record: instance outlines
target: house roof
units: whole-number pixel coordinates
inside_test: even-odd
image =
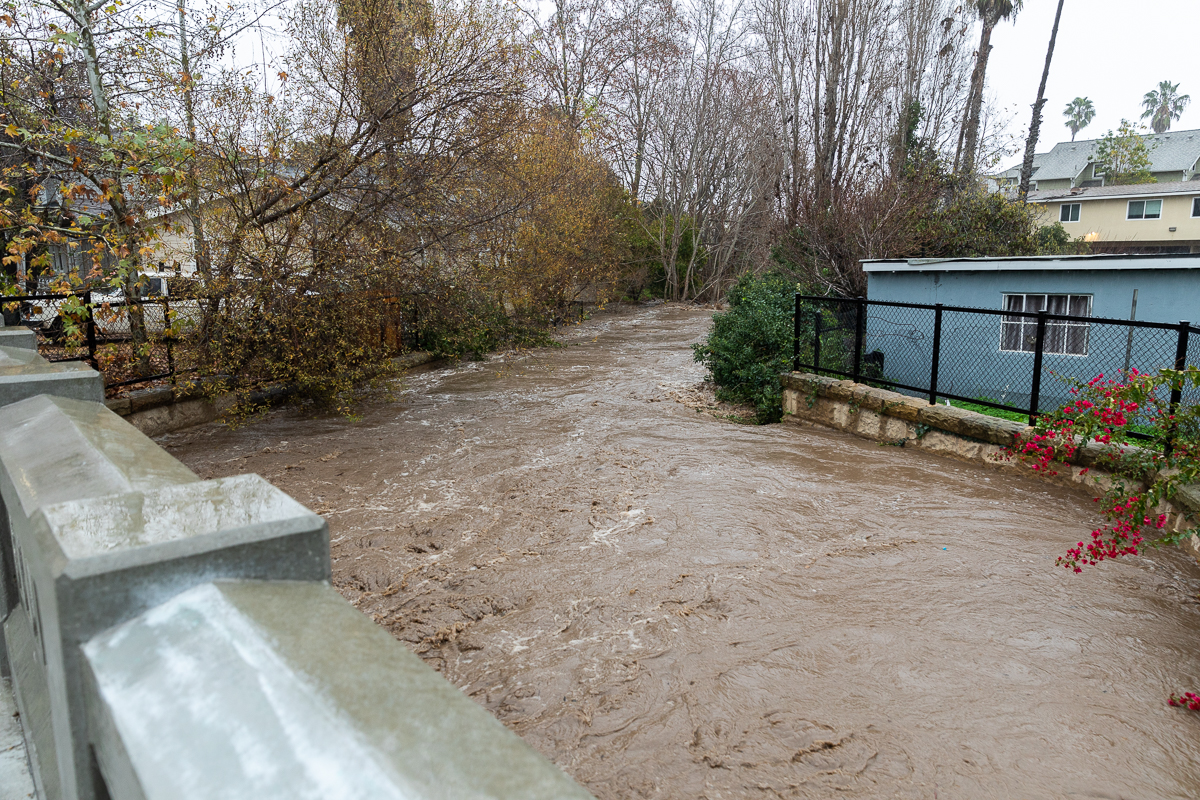
[[[1181,171],[1192,169],[1200,158],[1200,130],[1171,131],[1161,134],[1148,134],[1143,137],[1150,148],[1151,172]],[[1073,179],[1080,174],[1090,161],[1095,160],[1100,139],[1058,143],[1048,153],[1035,155],[1034,177],[1039,180]],[[1005,176],[1014,170],[1019,174],[1021,163],[1004,172]]]
[[[998,178],[1006,178],[1014,180],[1019,180],[1023,162],[1021,162],[995,176]],[[1035,153],[1033,160],[1033,173],[1037,174],[1038,169],[1044,164],[1048,155],[1047,153]]]
[[[1142,196],[1183,195],[1200,195],[1200,180],[1194,179],[1189,181],[1183,181],[1128,185],[1114,185],[1068,189],[1050,190],[1031,192],[1028,197],[1028,202],[1035,203],[1063,199],[1080,200],[1134,198]]]
[[[73,171],[66,171],[46,178],[41,184],[36,203],[40,207],[47,208],[63,205],[63,184],[86,186],[90,191],[75,194],[66,205],[73,214],[82,214],[97,218],[106,216],[112,212],[110,201],[99,197],[95,188],[87,178]],[[147,195],[141,182],[135,177],[127,177],[122,184],[126,202],[132,207],[142,207],[141,212],[152,218],[161,215],[162,211],[155,197]]]
[[[1200,129],[1158,134],[1151,134],[1146,137],[1151,148],[1152,171],[1170,171],[1191,169],[1200,157]]]
[[[1061,256],[1024,256],[934,259],[885,259],[865,260],[861,261],[864,272],[920,272],[983,271],[987,272],[1044,270],[1054,271],[1077,270],[1141,270],[1200,269],[1200,253],[1194,254],[1155,254],[1141,255],[1119,254]]]

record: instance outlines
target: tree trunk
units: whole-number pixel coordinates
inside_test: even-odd
[[[193,148],[187,171],[187,188],[188,194],[186,208],[192,230],[193,248],[196,272],[200,275],[205,290],[210,289],[211,277],[210,256],[199,209],[199,184],[196,164],[197,154],[197,139],[194,112],[194,79],[191,73],[186,24],[186,0],[178,0],[178,18],[181,70],[184,82],[183,98],[185,115],[186,135]],[[216,311],[216,301],[198,300],[200,304],[200,328],[203,334],[211,329]]]
[[[835,139],[839,112],[838,102],[844,64],[843,46],[846,9],[843,4],[835,1],[818,20],[817,38],[818,60],[815,71],[815,81],[818,94],[814,99],[813,114],[816,118],[814,128],[815,201],[818,208],[823,209],[829,206],[833,194],[834,174],[837,146]],[[828,47],[822,61],[820,52],[824,45]],[[821,27],[824,23],[827,27],[823,34]],[[819,94],[823,90],[823,99]]]
[[[968,109],[963,131],[963,145],[962,156],[959,164],[960,172],[969,175],[974,174],[976,161],[981,110],[983,97],[987,64],[991,51],[990,38],[993,30],[998,21],[993,14],[984,17],[979,47],[976,58],[976,64],[972,74]]]
[[[194,252],[197,270],[206,280],[210,275],[209,255],[199,212],[199,189],[196,166],[195,148],[197,144],[196,128],[194,114],[194,80],[190,70],[190,57],[188,48],[185,18],[186,8],[184,0],[178,1],[181,70],[184,77],[184,90],[183,94],[187,140],[193,145],[193,156],[189,163],[187,174],[188,202],[188,214],[192,227]]]
[[[129,322],[132,346],[138,357],[138,369],[141,374],[149,374],[150,363],[144,317],[140,299],[140,277],[138,271],[138,246],[135,227],[131,223],[132,216],[124,195],[119,167],[113,186],[109,191],[109,204],[122,245],[128,248],[128,258],[133,264],[123,277]],[[79,31],[79,40],[84,57],[86,75],[99,128],[110,144],[113,140],[111,109],[103,81],[91,18],[91,13],[83,0],[71,0],[68,9]]]
[[[1032,176],[1034,156],[1042,120],[1042,110],[1046,101],[1044,95],[1061,16],[1064,0],[1059,0],[1038,92],[1037,99],[1034,105],[1021,174],[1018,197],[1023,203],[1027,197]],[[1071,140],[1074,141],[1074,133]]]

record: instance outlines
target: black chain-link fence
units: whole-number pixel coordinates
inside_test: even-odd
[[[6,326],[24,326],[37,333],[39,354],[50,361],[85,361],[103,373],[109,396],[126,387],[170,379],[193,370],[178,362],[180,338],[199,324],[205,308],[215,300],[173,296],[146,297],[128,302],[120,291],[97,290],[72,293],[0,296],[0,311]],[[427,345],[420,298],[381,296],[375,298],[381,305],[379,341],[392,352],[406,352]],[[227,313],[256,315],[254,304],[250,298],[222,298],[220,307]],[[145,334],[143,344],[135,346],[133,328],[139,315]]]
[[[196,307],[194,301],[173,301],[166,297],[147,297],[131,303],[118,293],[90,292],[12,296],[0,296],[0,308],[6,325],[27,327],[37,333],[39,354],[49,361],[85,361],[104,373],[107,390],[174,377],[177,373],[175,358],[175,335],[172,325]],[[145,344],[135,345],[132,330],[139,313],[145,332]]]
[[[1070,400],[1068,379],[1088,382],[1100,375],[1115,379],[1132,370],[1151,374],[1166,366],[1181,369],[1200,360],[1200,329],[1184,321],[1175,324],[1129,321],[1036,311],[1012,311],[796,295],[794,369],[871,383],[928,398],[931,403],[946,398],[1029,415],[1031,424],[1040,411],[1058,407]],[[1174,393],[1172,402],[1200,403],[1200,390]]]

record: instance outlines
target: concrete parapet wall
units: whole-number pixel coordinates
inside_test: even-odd
[[[163,602],[197,584],[223,577],[268,578],[321,581],[329,579],[328,534],[324,521],[255,474],[205,482],[100,404],[42,395],[0,408],[0,494],[7,512],[13,570],[4,582],[19,589],[3,627],[32,762],[45,800],[104,798],[92,775],[79,648],[93,636]]]
[[[0,340],[0,406],[19,401],[46,392],[61,396],[84,400],[103,401],[104,387],[100,374],[81,362],[49,362],[37,354],[36,350],[23,347],[6,347]]]
[[[1022,474],[1084,491],[1094,496],[1109,478],[1098,466],[1106,450],[1093,442],[1079,450],[1070,464],[1058,464],[1056,476],[1034,471],[1019,463],[1004,460],[1001,455],[1031,428],[1024,424],[949,406],[932,405],[926,400],[845,380],[804,373],[782,375],[784,423],[817,425],[847,432],[885,444],[917,449]],[[1175,530],[1191,527],[1200,516],[1200,487],[1190,486],[1180,490],[1171,509]],[[1182,546],[1200,561],[1200,538],[1194,536]]]
[[[88,665],[93,729],[106,732],[97,742],[96,756],[115,796],[162,800],[243,797],[258,800],[379,800],[493,798],[532,800],[585,800],[592,796],[530,749],[519,738],[350,605],[328,584],[275,581],[222,581],[201,585],[91,640],[83,648]],[[254,746],[237,753],[236,744],[251,736]]]
[[[4,327],[0,324],[0,346],[37,351],[37,337],[33,330],[22,327]]]

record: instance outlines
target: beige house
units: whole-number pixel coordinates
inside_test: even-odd
[[[1128,253],[1200,253],[1200,179],[1126,186],[1093,186],[1031,192],[1028,199],[1038,207],[1042,224],[1060,223],[1072,237],[1109,245],[1103,250]]]

